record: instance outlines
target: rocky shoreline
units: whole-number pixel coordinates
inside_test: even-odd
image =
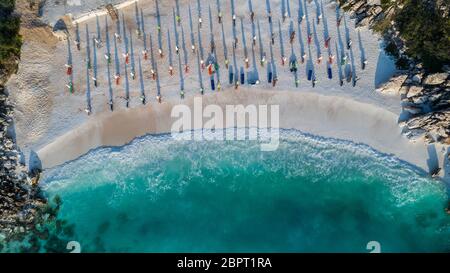
[[[420,138],[429,143],[437,142],[450,145],[450,67],[444,67],[444,73],[430,73],[419,63],[417,63],[405,54],[405,45],[398,32],[392,19],[396,9],[402,8],[402,4],[400,0],[388,7],[382,5],[380,1],[374,0],[363,1],[359,0],[351,0],[349,1],[340,1],[343,9],[350,13],[350,16],[356,20],[356,26],[361,27],[366,26],[378,31],[382,30],[384,42],[387,46],[386,50],[397,59],[397,63],[400,63],[407,68],[393,77],[386,83],[378,87],[377,91],[389,95],[393,95],[400,96],[403,112],[399,120],[399,124],[403,129],[404,135],[413,141]]]
[[[16,144],[15,139],[13,116],[14,108],[8,98],[8,94],[4,86],[12,73],[16,73],[19,56],[11,55],[8,59],[2,59],[3,68],[0,71],[0,251],[1,253],[3,243],[15,237],[26,234],[30,230],[34,229],[38,212],[47,202],[45,198],[41,195],[38,184],[39,176],[39,171],[31,175],[27,169],[20,151]]]
[[[28,173],[25,167],[21,162],[21,157],[20,152],[14,141],[13,137],[11,137],[12,116],[13,106],[9,103],[8,98],[3,86],[0,86],[0,236],[7,238],[13,234],[22,233],[26,233],[29,229],[33,228],[35,214],[38,208],[46,203],[45,199],[41,196],[37,183],[39,174],[33,179]]]
[[[66,221],[57,219],[58,212],[61,205],[60,197],[55,197],[52,203],[43,196],[39,184],[40,170],[34,170],[30,173],[23,162],[21,152],[14,139],[13,120],[13,105],[9,102],[7,93],[2,85],[0,85],[0,253],[9,252],[17,253],[60,252],[64,251],[69,237],[73,236],[73,226],[68,225]]]
[[[352,18],[355,18],[355,24],[358,26],[365,26],[369,25],[372,26],[379,21],[391,15],[392,10],[390,9],[387,11],[383,11],[380,1],[374,0],[370,0],[364,1],[358,0],[342,1],[342,0],[338,2],[340,2],[343,9],[349,12]]]

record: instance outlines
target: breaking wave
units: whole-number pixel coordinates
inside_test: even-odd
[[[90,251],[142,251],[146,252],[221,251],[346,251],[357,252],[366,251],[364,243],[378,239],[386,251],[447,251],[450,244],[450,220],[442,213],[446,195],[444,185],[438,181],[430,179],[419,169],[394,157],[380,153],[367,146],[345,141],[318,137],[291,130],[281,130],[279,149],[273,152],[261,152],[260,141],[178,141],[169,135],[145,136],[119,148],[109,147],[99,148],[76,160],[46,171],[44,175],[44,188],[48,195],[60,195],[63,200],[62,216],[75,224],[78,235]],[[105,231],[98,231],[106,222],[109,228]]]

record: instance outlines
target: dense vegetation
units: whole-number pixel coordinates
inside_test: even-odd
[[[409,56],[422,62],[424,66],[432,71],[437,71],[441,70],[442,66],[446,64],[450,64],[450,21],[449,12],[450,6],[448,2],[436,0],[409,0],[397,14],[395,18],[395,22],[397,27],[400,32],[400,36],[404,39],[407,48],[406,52]]]
[[[19,34],[20,22],[20,17],[14,14],[15,0],[1,0],[0,3],[0,77],[4,77],[11,73],[10,69],[15,68],[15,61],[20,55],[20,49],[22,44],[22,40]]]

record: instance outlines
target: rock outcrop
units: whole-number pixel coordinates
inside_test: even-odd
[[[346,11],[350,13],[351,18],[355,19],[356,26],[371,26],[376,23],[388,17],[392,14],[393,10],[394,9],[390,8],[384,12],[380,0],[367,0],[363,1],[359,0],[349,0],[347,1],[338,1],[341,3],[341,7]]]
[[[403,85],[408,77],[408,75],[402,73],[398,73],[393,76],[389,81],[381,85],[377,90],[377,91],[387,95],[399,95],[406,91],[404,91]]]
[[[446,111],[440,111],[432,112],[422,115],[417,115],[408,120],[405,124],[404,131],[405,135],[411,139],[419,138],[423,138],[430,143],[435,142],[439,142],[450,145],[450,129],[448,126],[450,123],[450,110]]]
[[[431,74],[422,76],[423,72],[416,69],[410,72],[407,79],[403,85],[406,93],[401,95],[403,108],[406,112],[404,124],[404,131],[407,136],[411,138],[423,137],[429,142],[438,142],[450,144],[450,75],[446,73]],[[420,81],[416,80],[420,77]]]
[[[449,73],[426,74],[426,72],[419,67],[415,68],[402,74],[398,74],[389,81],[376,90],[387,95],[396,95],[400,96],[403,109],[402,120],[401,124],[405,135],[411,139],[423,138],[429,142],[438,142],[450,144],[450,77]]]

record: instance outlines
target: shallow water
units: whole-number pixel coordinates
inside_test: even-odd
[[[441,182],[429,179],[420,171],[408,164],[378,153],[367,147],[346,142],[309,136],[295,131],[282,131],[280,147],[276,152],[261,152],[258,141],[208,142],[181,142],[166,136],[147,136],[121,148],[106,148],[98,149],[79,159],[45,173],[45,191],[49,196],[60,195],[63,201],[60,217],[67,219],[76,226],[76,240],[81,243],[82,251],[95,252],[262,252],[368,252],[366,246],[369,241],[379,241],[382,252],[441,252],[450,250],[450,218],[443,211],[446,199],[445,188]]]

